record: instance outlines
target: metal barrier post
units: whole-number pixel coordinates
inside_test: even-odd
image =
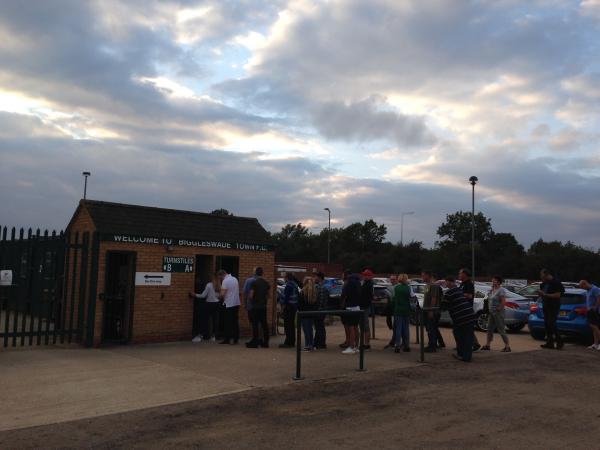
[[[367,320],[368,322],[368,317],[365,312],[365,314],[362,314],[361,320],[362,322],[360,329],[359,348],[359,371],[364,371],[364,336]]]
[[[371,317],[372,323],[371,329],[372,331],[371,338],[374,339],[375,339],[375,315],[374,310]],[[368,316],[367,319],[368,321]]]
[[[301,375],[301,321],[300,312],[297,312],[296,315],[296,370],[296,374],[293,380],[302,380],[303,378]]]
[[[420,332],[420,362],[425,362],[424,347],[424,313],[425,313],[423,309],[422,310],[421,308],[419,317],[420,327],[419,334]]]
[[[420,315],[419,311],[420,309],[418,305],[416,306],[415,315],[415,319],[416,343],[419,344],[420,342]]]

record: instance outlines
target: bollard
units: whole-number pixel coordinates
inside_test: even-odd
[[[419,317],[420,327],[419,334],[420,332],[420,362],[425,362],[424,347],[424,326],[423,326],[425,322],[424,319],[424,312],[421,308]]]
[[[297,381],[304,379],[301,375],[301,320],[297,311],[296,316],[296,374],[293,379]]]
[[[375,339],[375,314],[373,311],[372,318],[372,325],[371,327],[372,339]],[[368,318],[367,319],[368,321]]]
[[[365,321],[369,319],[368,318],[366,314],[362,315],[362,323],[360,328],[359,349],[359,367],[358,371],[364,371],[364,340],[365,324],[366,326]]]

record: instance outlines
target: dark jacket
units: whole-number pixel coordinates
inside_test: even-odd
[[[369,309],[372,304],[374,296],[374,284],[372,279],[366,279],[363,283],[361,289],[360,304],[360,308],[364,310]]]
[[[351,274],[346,280],[342,289],[341,299],[343,304],[345,308],[354,307],[360,306],[361,288],[360,278],[355,274]]]

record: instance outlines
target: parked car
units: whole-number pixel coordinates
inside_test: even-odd
[[[516,332],[522,330],[528,322],[530,306],[531,300],[513,292],[507,291],[505,307],[505,324],[508,331]],[[477,327],[482,331],[487,331],[487,323],[488,317],[486,305],[488,301],[488,294],[484,299],[484,307],[482,312],[478,316],[478,323]]]
[[[389,302],[391,298],[391,283],[389,286],[381,285],[374,285],[374,297],[372,305],[373,314],[378,315],[387,315],[387,307]]]
[[[329,303],[328,307],[332,309],[339,309],[341,305],[341,296],[343,285],[343,280],[338,278],[327,278],[324,280],[324,284],[329,290]]]
[[[374,285],[379,286],[391,286],[391,282],[389,278],[378,277],[374,277],[373,280]]]
[[[561,304],[557,322],[558,329],[561,334],[577,337],[586,341],[590,340],[592,333],[587,320],[586,291],[578,288],[566,288],[565,293],[560,300]],[[541,340],[545,339],[545,333],[543,307],[543,300],[539,299],[530,305],[530,313],[528,321],[528,325],[531,336],[535,339]]]

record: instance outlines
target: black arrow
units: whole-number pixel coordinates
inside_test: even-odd
[[[154,278],[152,279],[156,278],[160,278],[161,279],[165,277],[161,275],[160,276],[156,276],[146,275],[144,277],[145,279]]]

